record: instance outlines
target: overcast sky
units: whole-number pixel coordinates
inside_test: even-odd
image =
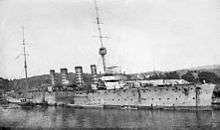
[[[106,57],[107,61],[107,66],[115,65],[119,65],[126,73],[143,72],[155,70],[172,70],[184,68],[188,68],[203,65],[220,64],[220,0],[98,0],[98,4],[100,9],[100,15],[103,23],[102,28],[104,33],[111,38],[104,40],[104,45],[107,49],[108,53]],[[101,67],[101,59],[98,54],[98,50],[100,46],[99,40],[95,37],[97,34],[97,30],[95,22],[95,13],[93,0],[0,0],[0,77],[11,78],[19,78],[24,77],[23,58],[22,56],[15,58],[22,53],[22,32],[21,27],[25,26],[25,35],[27,43],[28,57],[28,72],[30,76],[49,73],[49,69],[55,69],[58,73],[62,67],[68,68],[68,71],[74,71],[74,66],[78,65],[82,65],[85,72],[90,72],[89,64],[97,64],[100,71]]]

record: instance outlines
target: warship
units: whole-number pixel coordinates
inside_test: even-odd
[[[105,38],[102,33],[100,18],[98,8],[96,1],[95,2],[96,21],[99,37],[99,41],[101,45],[99,52],[100,57],[101,55],[103,70],[104,74],[98,74],[96,65],[94,63],[90,66],[92,78],[90,85],[85,85],[84,79],[84,75],[82,66],[75,66],[75,73],[76,77],[75,79],[75,83],[70,82],[67,68],[60,68],[60,78],[59,80],[54,70],[50,70],[50,74],[51,84],[47,86],[41,91],[28,90],[29,86],[28,82],[27,69],[27,65],[25,47],[25,41],[23,37],[24,57],[25,61],[24,63],[25,73],[26,87],[25,91],[21,94],[14,92],[9,92],[4,95],[8,102],[16,103],[21,104],[38,104],[59,105],[63,105],[80,108],[109,108],[132,109],[155,109],[159,108],[170,109],[184,109],[188,108],[193,109],[211,109],[212,105],[212,99],[213,91],[217,84],[205,83],[190,83],[181,79],[163,80],[165,79],[153,80],[129,80],[126,75],[121,72],[118,66],[107,67],[106,62],[105,55],[107,54],[107,50],[104,46],[103,42],[103,38]]]

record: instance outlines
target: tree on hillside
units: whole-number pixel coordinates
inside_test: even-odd
[[[10,80],[6,79],[0,77],[0,90],[10,90],[11,86],[10,85]]]
[[[150,75],[148,79],[163,79],[165,76],[161,73],[152,73],[154,74]]]
[[[202,83],[204,83],[204,81],[207,83],[214,83],[218,82],[219,79],[215,73],[211,72],[199,72],[198,77],[199,77],[199,81]]]
[[[197,78],[194,74],[193,72],[189,71],[188,72],[182,75],[181,78],[189,82],[195,82],[193,83],[197,82],[198,79]]]
[[[179,74],[175,71],[171,72],[169,72],[165,73],[165,77],[163,78],[168,79],[180,79],[180,78]]]
[[[149,79],[153,79],[151,80],[156,79],[160,79],[161,77],[156,73],[155,73],[151,75],[150,74]]]

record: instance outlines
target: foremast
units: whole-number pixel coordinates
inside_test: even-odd
[[[107,50],[104,46],[103,42],[103,38],[107,38],[104,36],[103,36],[102,32],[100,18],[99,13],[98,9],[99,10],[97,3],[97,2],[98,1],[94,0],[96,15],[96,22],[98,31],[99,39],[101,46],[99,50],[99,55],[100,53],[102,60],[104,74],[106,70],[106,66],[105,55],[107,54]]]
[[[22,27],[22,31],[23,41],[22,39],[23,50],[24,62],[25,76],[26,90],[29,88],[28,78],[27,67],[27,59],[26,46],[25,36],[24,31],[24,27]]]

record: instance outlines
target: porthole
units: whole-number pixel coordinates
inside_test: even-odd
[[[195,97],[191,98],[194,99],[195,99]]]
[[[151,99],[154,100],[154,98]]]
[[[175,99],[178,100],[178,98]]]
[[[161,100],[161,98],[158,99]]]
[[[170,98],[167,98],[168,101]]]

